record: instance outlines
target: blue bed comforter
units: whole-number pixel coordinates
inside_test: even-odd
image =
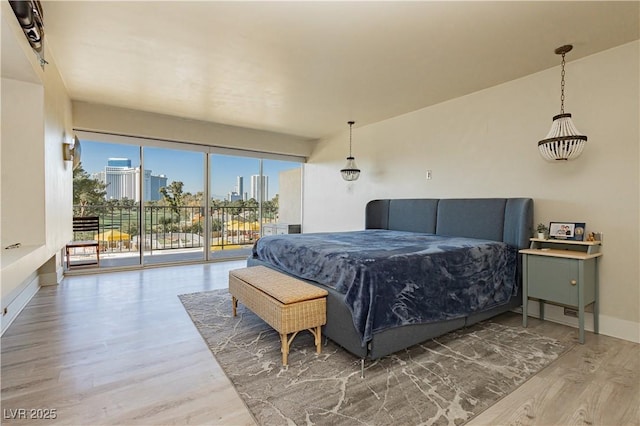
[[[387,230],[367,230],[351,232],[281,235],[263,237],[254,245],[253,256],[289,274],[334,288],[345,295],[345,301],[352,313],[354,324],[361,336],[363,345],[372,338],[373,333],[389,328],[410,324],[425,323],[461,317],[507,303],[517,291],[516,282],[517,250],[505,243],[486,240]]]

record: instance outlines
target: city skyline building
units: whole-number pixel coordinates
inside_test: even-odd
[[[145,201],[157,201],[163,199],[159,189],[168,185],[168,178],[165,174],[154,175],[151,170],[145,169],[143,174],[144,184],[144,197],[140,193],[140,184],[141,174],[140,167],[131,167],[131,159],[122,157],[111,157],[107,159],[107,164],[102,171],[93,174],[93,177],[107,185],[105,199],[110,200],[120,200],[125,198],[140,202],[141,198]],[[236,184],[233,191],[227,193],[225,198],[229,201],[246,201],[251,198],[258,201],[262,195],[264,201],[269,201],[269,176],[251,175],[250,180],[250,192],[244,192],[244,176],[236,176]]]
[[[227,193],[227,200],[231,202],[241,200],[243,199],[242,196],[235,191],[234,191]]]
[[[160,192],[160,188],[168,186],[168,179],[166,175],[162,174],[158,175],[149,175],[149,184],[144,187],[151,189],[150,190],[149,196],[144,200],[157,201],[162,199],[162,195]]]
[[[238,201],[247,201],[247,194],[243,192],[243,176],[236,176],[236,184],[234,190],[228,193],[226,199],[231,202]]]
[[[261,196],[263,197],[263,201],[269,200],[268,186],[269,184],[269,176],[263,175],[252,175],[251,178],[250,198],[252,198],[259,202]]]
[[[237,180],[236,188],[236,192],[242,199],[243,193],[244,195],[243,186],[243,176],[237,176],[236,180]]]
[[[140,167],[131,167],[131,160],[127,158],[109,158],[103,171],[97,172],[97,179],[106,185],[106,193],[105,198],[108,200],[120,200],[125,198],[133,200],[137,202],[141,201],[140,187],[141,173]],[[152,170],[144,170],[143,176],[144,182],[144,201],[157,201],[163,198],[160,192],[160,187],[166,187],[168,178],[164,174],[156,175],[152,175]]]

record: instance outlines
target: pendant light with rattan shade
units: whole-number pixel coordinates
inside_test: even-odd
[[[581,154],[586,144],[587,136],[581,135],[573,123],[571,118],[571,114],[564,112],[565,67],[565,55],[574,48],[571,44],[559,47],[555,51],[556,54],[562,55],[561,70],[561,113],[553,117],[553,121],[551,129],[545,138],[537,143],[541,156],[549,161],[563,161],[575,159]]]

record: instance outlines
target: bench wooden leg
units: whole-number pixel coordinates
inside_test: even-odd
[[[297,331],[293,333],[291,333],[291,337],[289,339],[288,334],[284,334],[280,333],[281,343],[281,348],[283,364],[284,366],[288,365],[288,357],[290,346],[292,342],[298,333],[298,331]]]
[[[237,316],[237,309],[238,299],[234,296],[232,296],[232,312],[234,317]]]
[[[322,348],[321,339],[321,326],[319,326],[312,328],[308,329],[313,335],[315,339],[315,343],[317,352],[318,354],[321,353],[321,346]]]
[[[298,333],[298,332],[292,333],[290,338],[285,334],[279,333],[281,341],[281,348],[283,365],[285,366],[288,365],[288,356],[290,349],[290,345]],[[315,340],[315,344],[317,353],[321,353],[322,344],[321,343],[321,325],[316,327],[307,329],[313,334]]]
[[[281,342],[282,362],[284,366],[288,365],[289,342],[287,335],[288,334],[280,334]]]

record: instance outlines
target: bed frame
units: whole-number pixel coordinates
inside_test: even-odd
[[[488,199],[388,199],[371,201],[366,205],[365,220],[365,229],[384,229],[428,233],[446,236],[478,238],[504,242],[518,249],[527,248],[533,231],[533,200],[529,198],[492,198]],[[415,324],[397,327],[376,333],[366,347],[361,346],[361,339],[354,326],[350,311],[344,301],[344,295],[332,288],[311,282],[311,284],[324,288],[329,292],[327,299],[327,323],[323,328],[324,335],[360,358],[377,359],[457,329],[466,327],[517,307],[522,304],[520,260],[518,258],[518,291],[507,304],[484,311],[474,313],[466,317],[425,324]],[[278,269],[251,256],[247,262],[248,266],[262,265]]]

